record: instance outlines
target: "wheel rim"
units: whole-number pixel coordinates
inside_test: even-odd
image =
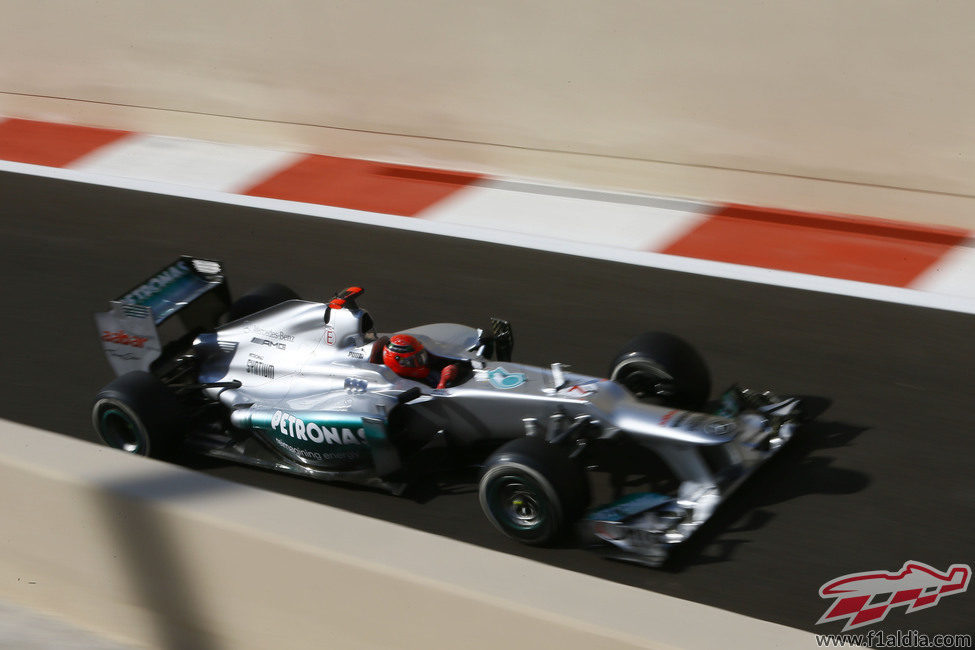
[[[538,530],[546,525],[548,518],[548,514],[544,498],[538,488],[521,477],[515,476],[505,476],[498,479],[491,488],[491,507],[496,519],[507,528],[520,532],[530,532]]]
[[[115,406],[107,406],[101,410],[98,421],[100,434],[109,446],[134,454],[145,455],[147,444],[139,426],[128,413]]]
[[[645,363],[631,364],[619,371],[616,381],[621,384],[638,399],[644,400],[659,397],[665,398],[672,397],[676,391],[674,378],[659,368]]]

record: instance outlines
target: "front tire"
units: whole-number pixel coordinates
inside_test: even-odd
[[[588,480],[584,471],[571,460],[565,450],[536,437],[523,437],[504,444],[486,461],[479,485],[479,498],[482,509],[489,521],[505,535],[529,545],[549,545],[561,539],[588,505],[589,497]]]
[[[627,343],[610,365],[610,378],[623,386],[640,400],[653,401],[672,407],[686,410],[699,411],[705,408],[710,394],[711,382],[709,370],[703,358],[694,347],[679,337],[664,332],[649,332],[636,337]]]
[[[106,445],[129,453],[156,458],[166,458],[175,453],[182,436],[181,406],[175,394],[160,380],[148,372],[136,371],[125,374],[109,383],[97,394],[92,409],[92,423],[96,432]]]

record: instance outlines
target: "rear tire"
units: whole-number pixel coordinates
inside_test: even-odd
[[[526,437],[513,440],[500,447],[485,463],[479,486],[479,498],[482,509],[489,521],[505,535],[529,545],[549,545],[561,539],[586,508],[590,499],[588,479],[584,470],[571,460],[564,449],[535,437]]]
[[[142,371],[132,371],[107,384],[96,396],[92,410],[92,423],[96,432],[106,445],[137,455],[166,458],[174,454],[181,440],[185,424],[181,415],[182,409],[178,399],[171,389],[152,374]]]
[[[243,295],[232,304],[228,313],[228,322],[240,319],[289,300],[299,299],[298,294],[288,287],[278,283],[267,283]]]
[[[705,409],[710,393],[711,387],[710,373],[704,360],[694,347],[679,337],[664,332],[649,332],[636,337],[627,343],[610,365],[610,378],[622,385],[640,400],[659,402],[671,407],[697,411]]]

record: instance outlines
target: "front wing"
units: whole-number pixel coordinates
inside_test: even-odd
[[[656,567],[664,563],[674,548],[691,537],[714,513],[718,506],[759,467],[772,458],[794,436],[800,417],[798,397],[782,399],[770,393],[758,393],[745,389],[731,388],[722,399],[722,415],[738,417],[741,427],[735,439],[725,445],[728,456],[734,461],[715,473],[713,484],[687,481],[681,484],[676,496],[647,493],[630,494],[608,504],[592,509],[580,523],[582,536],[607,557]]]

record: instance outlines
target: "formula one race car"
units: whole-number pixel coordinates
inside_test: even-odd
[[[571,373],[558,362],[545,369],[512,362],[513,337],[509,323],[495,318],[487,331],[456,324],[428,324],[389,336],[375,332],[371,316],[358,304],[364,290],[352,286],[325,303],[303,301],[283,285],[267,285],[232,302],[220,263],[185,256],[117,300],[95,317],[107,358],[118,377],[97,394],[92,411],[93,426],[105,444],[136,454],[165,458],[180,449],[318,479],[375,486],[398,494],[425,472],[450,464],[480,464],[479,499],[485,515],[502,533],[527,544],[549,544],[576,528],[617,558],[655,566],[705,522],[729,493],[792,437],[798,420],[798,400],[734,387],[722,396],[713,414],[705,413],[711,384],[705,363],[689,344],[671,334],[647,333],[630,340],[610,363],[608,379]],[[624,495],[609,504],[589,511],[590,472],[642,461],[661,474],[657,490]]]

